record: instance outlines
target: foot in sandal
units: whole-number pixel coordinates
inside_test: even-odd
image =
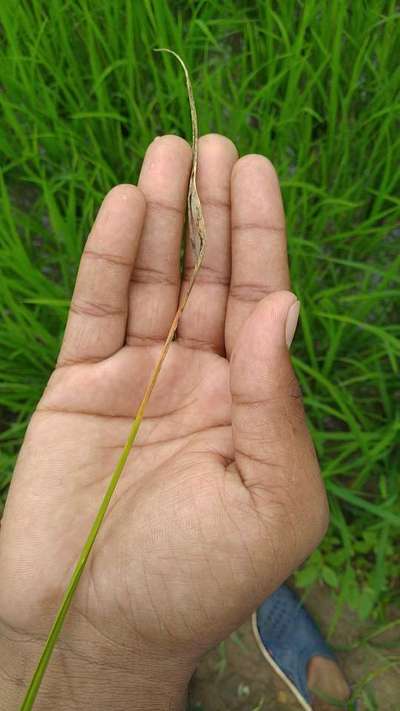
[[[253,631],[260,650],[269,663],[292,692],[304,710],[326,711],[340,707],[351,708],[347,704],[351,695],[350,687],[339,667],[332,651],[323,638],[318,628],[297,597],[287,586],[283,585],[264,601],[253,616]]]

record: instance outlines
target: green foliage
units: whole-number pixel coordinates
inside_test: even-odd
[[[193,80],[201,133],[216,131],[229,135],[242,153],[259,152],[272,158],[282,181],[287,217],[293,287],[302,302],[302,323],[294,347],[295,363],[332,506],[332,523],[327,537],[296,578],[305,587],[322,578],[338,594],[337,619],[344,601],[352,605],[364,616],[383,618],[387,604],[399,599],[399,556],[395,544],[400,528],[399,477],[400,449],[395,446],[399,438],[400,268],[399,241],[400,134],[398,130],[400,33],[398,8],[395,1],[285,0],[281,2],[218,0],[174,2],[119,0],[49,0],[15,4],[7,0],[0,4],[2,32],[1,72],[0,177],[0,416],[1,420],[0,489],[5,494],[24,429],[55,361],[83,242],[104,193],[117,182],[135,182],[147,144],[156,134],[174,132],[190,137],[191,129],[184,83],[178,80],[173,58],[151,51],[163,45],[178,52],[188,65]]]

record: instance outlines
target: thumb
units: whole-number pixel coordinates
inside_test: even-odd
[[[294,294],[288,291],[273,292],[259,302],[240,332],[231,359],[232,423],[236,465],[246,488],[264,494],[287,513],[288,507],[298,521],[305,516],[309,523],[313,520],[314,537],[320,538],[327,524],[327,505],[314,448],[308,431],[299,387],[290,362],[289,349],[296,328],[300,305]]]

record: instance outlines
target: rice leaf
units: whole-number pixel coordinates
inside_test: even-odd
[[[165,48],[158,48],[154,51],[163,52],[167,52],[173,55],[179,61],[183,68],[185,75],[188,95],[191,113],[192,127],[192,144],[193,154],[191,174],[189,183],[188,204],[188,214],[189,234],[196,263],[202,258],[205,247],[206,233],[202,210],[197,190],[196,180],[198,160],[198,126],[196,109],[190,79],[187,68],[180,56],[172,50]]]
[[[189,284],[182,298],[157,362],[153,370],[135,417],[128,437],[112,476],[91,529],[72,574],[32,679],[21,707],[20,711],[30,711],[36,699],[42,680],[71,604],[74,594],[84,570],[89,556],[107,511],[111,499],[124,468],[144,416],[145,409],[155,385],[164,360],[174,336],[182,313],[185,307],[203,259],[206,242],[206,233],[200,200],[197,192],[196,177],[198,154],[198,134],[197,117],[192,88],[187,68],[180,56],[171,50],[167,49],[157,49],[173,54],[181,64],[184,69],[191,112],[192,128],[192,165],[188,193],[188,217],[191,242],[195,258],[195,264]]]

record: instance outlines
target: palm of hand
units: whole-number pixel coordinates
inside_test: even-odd
[[[215,354],[192,350],[174,343],[115,495],[76,598],[76,609],[109,638],[132,640],[132,630],[139,631],[147,639],[160,641],[160,619],[165,618],[164,645],[170,644],[169,634],[182,643],[192,642],[194,633],[199,645],[209,643],[209,630],[202,641],[206,626],[213,622],[213,634],[220,633],[220,608],[225,605],[226,590],[232,591],[236,585],[232,561],[242,569],[240,579],[247,577],[247,590],[254,585],[254,573],[241,526],[245,508],[248,533],[251,527],[251,501],[235,467],[230,419],[231,411],[228,361]],[[158,356],[159,348],[125,347],[107,363],[107,378],[103,377],[105,364],[75,365],[55,372],[31,426],[30,438],[43,446],[46,453],[46,466],[29,453],[29,468],[23,461],[23,472],[40,471],[40,475],[23,486],[32,490],[25,500],[27,511],[21,513],[25,520],[41,491],[46,491],[35,526],[36,538],[24,540],[23,556],[29,559],[32,573],[31,588],[39,583],[47,598],[59,599],[101,500],[105,487],[125,441],[132,418],[132,407],[148,376],[150,362]],[[53,442],[59,438],[65,447],[63,460]],[[122,626],[114,624],[121,611],[126,611]],[[40,611],[44,601],[38,590],[37,603]],[[104,629],[104,618],[113,619],[109,629]],[[176,587],[181,587],[178,607],[176,603]],[[29,605],[29,624],[32,624],[32,609]]]
[[[246,381],[253,368],[257,374],[257,358],[266,310],[254,313],[254,298],[235,298],[240,316],[231,309],[231,333],[225,324],[225,351],[238,351],[238,362],[232,375],[234,396],[242,400],[233,412],[229,362],[220,348],[205,347],[205,339],[182,332],[177,342],[173,343],[152,396],[135,445],[115,493],[74,602],[74,613],[114,643],[130,645],[138,638],[165,650],[174,645],[195,655],[233,629],[315,544],[324,525],[324,500],[318,481],[318,471],[298,401],[291,397],[292,382],[286,353],[281,382],[268,382],[271,398],[246,391]],[[2,539],[3,567],[6,549],[13,543],[13,567],[24,574],[24,586],[9,575],[8,597],[18,620],[3,598],[0,603],[11,624],[45,634],[50,612],[54,612],[101,500],[109,478],[119,456],[161,344],[152,336],[139,340],[136,334],[104,357],[76,358],[76,343],[83,340],[81,328],[71,350],[68,329],[60,366],[54,373],[31,424],[18,466]],[[300,546],[291,523],[298,513],[291,488],[282,493],[290,480],[305,489],[298,496],[300,507],[314,488],[320,508]],[[196,292],[187,308],[186,323],[204,313],[200,290],[196,305]],[[271,318],[287,307],[288,295],[278,291]],[[71,318],[88,318],[87,301],[81,300]],[[91,314],[93,322],[117,315],[105,312]],[[107,336],[98,333],[96,343],[100,351]],[[268,430],[271,462],[264,452]],[[284,437],[290,437],[291,451],[287,455]],[[271,369],[282,352],[270,356]],[[26,537],[16,534],[22,528],[30,532]],[[243,328],[243,322],[250,313],[252,321]],[[252,289],[262,295],[259,283]],[[287,286],[281,274],[280,288]],[[236,419],[232,433],[232,412]]]

